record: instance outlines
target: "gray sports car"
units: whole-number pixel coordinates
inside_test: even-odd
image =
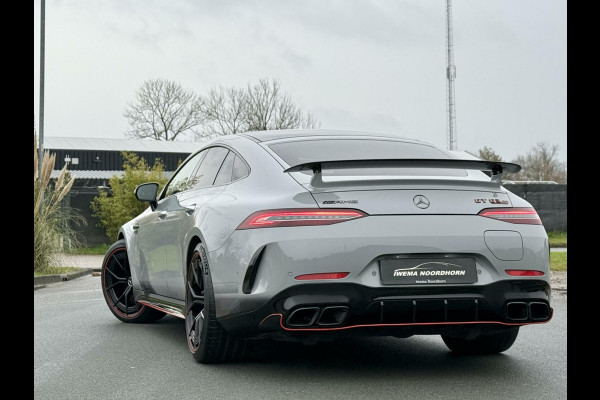
[[[318,130],[286,130],[255,132],[221,137],[204,145],[185,160],[159,194],[157,182],[137,186],[135,196],[150,205],[144,212],[121,227],[118,240],[108,251],[103,261],[102,284],[106,301],[114,316],[125,322],[148,322],[169,314],[185,319],[186,339],[196,361],[210,363],[241,359],[248,339],[259,338],[313,342],[353,334],[407,337],[417,334],[440,334],[450,350],[459,353],[481,354],[503,352],[514,343],[520,326],[548,322],[554,313],[550,305],[549,246],[545,230],[533,206],[501,186],[502,173],[520,171],[518,164],[463,158],[420,141],[379,134]]]

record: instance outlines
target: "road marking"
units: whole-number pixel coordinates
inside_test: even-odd
[[[39,294],[40,295],[54,295],[58,294],[63,295],[68,294],[81,293],[100,292],[103,290],[101,289],[91,289],[89,290],[72,291],[64,292],[50,292],[46,291]]]
[[[61,302],[47,303],[35,304],[35,306],[51,306],[65,304],[82,303],[87,302],[91,302],[102,301],[105,299],[101,298],[97,298],[99,299],[91,299],[83,300],[69,301]]]

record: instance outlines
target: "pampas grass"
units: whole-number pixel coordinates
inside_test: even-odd
[[[68,223],[74,219],[82,220],[77,215],[64,210],[61,206],[61,202],[72,187],[74,180],[68,173],[65,166],[60,172],[58,177],[55,181],[51,181],[51,173],[55,164],[55,154],[50,155],[48,151],[44,152],[43,159],[39,160],[37,148],[37,139],[34,132],[34,271],[43,272],[54,266],[59,262],[58,255],[62,248],[61,243],[65,237],[71,239],[73,232]],[[41,172],[38,176],[38,166],[41,161]]]

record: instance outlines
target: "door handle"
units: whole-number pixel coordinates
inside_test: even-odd
[[[166,217],[167,213],[167,211],[163,211],[159,212],[158,216],[160,219],[164,219]]]
[[[135,224],[132,226],[134,233],[138,233],[139,229],[139,224],[135,223],[137,224]]]
[[[190,205],[186,207],[185,208],[185,212],[189,215],[190,215],[194,212],[196,208],[196,204],[195,203]]]

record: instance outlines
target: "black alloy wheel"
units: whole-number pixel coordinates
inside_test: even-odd
[[[189,268],[188,267],[186,294],[186,336],[190,350],[194,354],[198,349],[201,342],[205,316],[204,312],[205,296],[203,272],[200,253],[197,250],[193,253]]]
[[[127,252],[124,240],[120,240],[111,246],[105,256],[102,271],[102,286],[105,299],[108,306],[112,313],[119,319],[124,322],[148,322],[156,320],[164,316],[166,314],[137,302],[134,298],[131,273]]]
[[[216,317],[215,299],[207,253],[203,245],[198,244],[191,256],[187,274],[186,285],[185,309],[186,313],[186,338],[194,359],[201,363],[217,363],[237,361],[243,359],[246,349],[246,341],[231,334],[220,325]]]

